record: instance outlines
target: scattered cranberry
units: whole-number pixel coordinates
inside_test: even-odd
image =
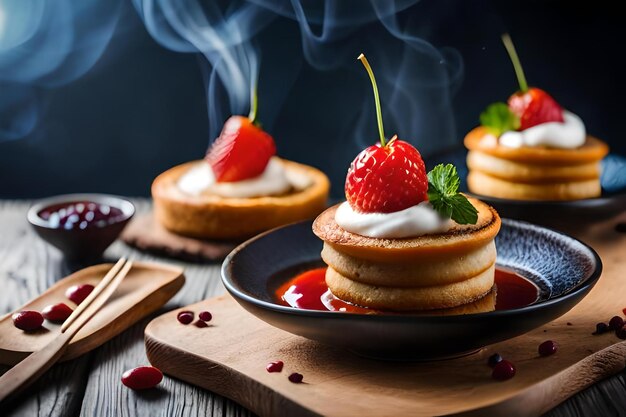
[[[80,285],[75,285],[69,288],[68,289],[65,294],[67,298],[74,302],[77,305],[81,303],[93,290],[95,286],[88,284],[78,284]]]
[[[608,332],[609,328],[609,326],[605,323],[597,323],[596,326],[596,331],[591,334],[596,335],[602,334]]]
[[[502,360],[494,366],[492,373],[492,378],[501,381],[507,380],[513,377],[516,373],[516,369],[514,365],[510,361],[506,360]]]
[[[626,314],[626,308],[623,308],[622,311],[625,316]]]
[[[624,325],[624,321],[621,317],[617,316],[615,316],[610,319],[609,324],[609,329],[612,330],[617,330],[621,329]]]
[[[303,375],[299,373],[293,373],[289,375],[288,379],[293,383],[301,383],[303,379]]]
[[[557,352],[558,348],[558,345],[553,341],[549,340],[544,342],[539,345],[538,350],[539,355],[544,356],[549,356]]]
[[[193,312],[189,311],[182,311],[184,312],[180,312],[177,316],[177,318],[179,322],[186,325],[192,322],[194,318],[194,316]]]
[[[201,320],[196,320],[194,323],[195,326],[199,328],[204,328],[208,327],[208,325],[205,321]]]
[[[496,353],[495,353],[488,358],[488,365],[493,368],[497,364],[503,360],[502,356],[500,354]]]
[[[210,312],[206,311],[203,311],[199,313],[199,318],[204,321],[207,322],[211,321],[212,317],[212,315]]]
[[[623,340],[626,340],[626,327],[621,327],[623,328],[619,329],[615,332],[617,337]]]
[[[53,322],[62,323],[71,315],[73,311],[70,307],[63,303],[57,303],[59,304],[49,305],[43,309],[42,314],[45,319]]]
[[[266,368],[267,372],[273,373],[274,372],[281,372],[283,368],[284,363],[281,361],[275,361],[267,364]]]
[[[134,390],[140,390],[152,388],[161,382],[163,375],[159,369],[151,366],[143,366],[128,370],[123,373],[121,380],[124,385]]]
[[[50,206],[37,213],[41,218],[47,221],[50,227],[69,230],[76,229],[85,229],[95,227],[103,227],[107,225],[115,223],[124,217],[124,213],[118,208],[111,206],[86,201],[65,203]]]
[[[37,311],[28,310],[24,310],[14,314],[12,317],[14,325],[18,328],[25,331],[30,331],[39,329],[42,325],[44,320],[43,316]]]

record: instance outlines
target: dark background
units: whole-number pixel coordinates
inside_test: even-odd
[[[39,91],[41,118],[33,133],[18,140],[0,142],[0,197],[29,198],[71,192],[103,192],[134,196],[148,196],[151,182],[157,174],[176,164],[202,157],[209,143],[205,92],[196,55],[172,52],[161,47],[149,36],[131,4],[126,2],[115,35],[102,57],[86,75],[63,87]],[[566,108],[582,116],[589,132],[607,141],[614,152],[626,154],[626,144],[623,139],[625,114],[623,78],[626,70],[622,56],[626,37],[617,2],[605,1],[582,2],[562,1],[502,1],[424,0],[402,13],[406,15],[420,14],[427,23],[418,33],[437,47],[449,46],[459,50],[464,62],[464,81],[452,100],[459,145],[467,131],[477,124],[479,114],[489,103],[505,99],[517,88],[514,74],[500,39],[501,32],[511,32],[530,84],[546,89]],[[353,155],[328,155],[342,139],[336,126],[341,120],[341,109],[354,103],[351,97],[357,90],[371,87],[338,71],[316,71],[304,61],[297,78],[273,125],[267,128],[275,137],[280,155],[316,166],[328,172],[333,182],[335,196],[341,195],[343,176]],[[258,41],[262,49],[270,49],[277,37],[298,47],[299,33],[296,23],[286,18],[279,18],[260,33]],[[370,142],[374,143],[378,135],[374,124]]]

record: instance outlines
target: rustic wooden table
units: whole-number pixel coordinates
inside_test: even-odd
[[[232,401],[174,379],[166,377],[157,389],[146,392],[132,392],[120,383],[121,374],[127,369],[147,363],[143,339],[143,330],[151,318],[163,312],[223,293],[218,264],[200,265],[162,259],[132,249],[117,241],[105,254],[110,261],[123,255],[134,259],[167,262],[185,267],[187,282],[180,292],[159,312],[135,325],[99,348],[77,359],[56,365],[16,400],[5,416],[152,416],[247,416],[253,414]],[[13,311],[31,298],[42,292],[57,280],[87,265],[66,262],[59,252],[37,237],[25,219],[29,202],[1,201],[0,206],[0,315]],[[595,385],[568,400],[546,415],[552,416],[612,416],[626,415],[626,370]],[[148,200],[136,200],[138,212],[149,210]],[[7,369],[0,368],[0,374]]]

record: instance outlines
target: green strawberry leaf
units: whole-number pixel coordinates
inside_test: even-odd
[[[476,224],[478,217],[478,212],[475,208],[464,195],[458,192],[460,181],[455,165],[450,164],[439,164],[428,173],[428,197],[430,202],[433,207],[441,216],[450,218],[459,224]]]
[[[480,119],[481,125],[485,127],[494,135],[498,136],[507,131],[518,130],[520,126],[520,121],[518,116],[511,112],[507,104],[500,102],[489,105],[480,115]]]

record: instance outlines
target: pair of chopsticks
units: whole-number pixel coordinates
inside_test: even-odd
[[[66,320],[61,327],[61,333],[42,349],[31,354],[0,377],[0,403],[9,396],[16,393],[33,382],[53,365],[62,356],[71,340],[76,334],[110,298],[132,267],[132,262],[122,257],[108,272],[100,282]]]

